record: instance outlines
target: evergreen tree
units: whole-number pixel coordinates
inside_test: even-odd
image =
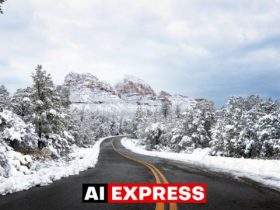
[[[9,93],[5,86],[3,85],[1,85],[0,88],[0,110],[1,112],[4,108],[5,109],[9,108],[10,100]]]
[[[154,149],[160,142],[160,138],[164,131],[164,128],[162,124],[158,123],[154,123],[147,127],[145,133],[146,131],[147,137],[145,139],[145,144],[146,142],[147,149]]]
[[[138,106],[134,116],[132,120],[132,131],[131,131],[135,138],[136,136],[137,138],[137,133],[139,125],[143,122],[144,118],[144,113],[141,106]]]
[[[180,118],[181,114],[181,109],[179,105],[177,103],[175,110],[175,114],[176,118]]]
[[[32,104],[31,100],[32,88],[28,87],[24,89],[18,89],[11,99],[11,110],[18,115],[26,122],[30,122],[32,117]]]
[[[200,147],[208,147],[211,139],[211,128],[215,121],[213,103],[208,101],[204,101],[197,104],[196,105],[185,112],[184,120],[182,124],[183,128],[183,135],[186,136],[190,137],[195,146],[195,148]]]
[[[167,101],[163,101],[162,104],[161,108],[162,116],[163,114],[164,118],[167,118],[168,114],[169,115],[171,111],[171,106],[169,102]]]
[[[212,135],[211,147],[214,155],[216,154],[220,155],[238,157],[245,157],[249,158],[256,157],[277,157],[277,152],[279,151],[280,145],[277,146],[280,135],[279,103],[271,100],[263,100],[258,96],[250,96],[245,98],[241,97],[234,97],[230,98],[228,105],[217,113],[217,118],[218,118],[216,126],[212,128],[213,137]]]
[[[63,107],[68,108],[69,108],[70,104],[71,104],[70,97],[70,92],[69,88],[65,87],[66,86],[58,85],[60,86],[56,86],[58,87],[56,88],[61,101]]]
[[[61,147],[64,150],[67,146],[67,142],[60,140],[63,142],[58,142],[54,138],[58,135],[63,136],[64,131],[67,130],[67,121],[69,120],[67,115],[62,107],[62,103],[52,81],[50,74],[43,70],[41,65],[38,65],[35,70],[32,76],[33,80],[33,92],[31,97],[33,104],[33,122],[36,127],[36,131],[40,139],[38,145],[40,149],[46,144],[51,144],[51,140],[55,142],[57,147]]]

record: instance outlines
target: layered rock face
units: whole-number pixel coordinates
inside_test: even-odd
[[[109,112],[117,114],[123,113],[124,114],[134,113],[138,106],[148,109],[159,109],[163,101],[168,101],[173,108],[179,105],[181,109],[185,109],[197,103],[194,99],[185,96],[177,95],[172,95],[164,91],[162,91],[157,95],[151,86],[142,80],[132,76],[127,76],[114,87],[113,87],[108,83],[100,80],[91,74],[86,74],[70,73],[65,77],[64,86],[70,90],[70,99],[74,108],[85,108],[96,111]]]
[[[138,96],[148,96],[155,97],[156,95],[156,94],[149,84],[146,83],[142,80],[131,76],[127,76],[120,82],[116,85],[116,90],[122,95],[133,96],[137,95]]]
[[[150,85],[146,83],[142,80],[131,76],[127,76],[129,77],[125,77],[122,81],[117,84],[115,88],[118,93],[123,100],[127,103],[140,105],[153,106],[158,106],[160,101],[157,100],[157,96],[155,92],[151,87]]]
[[[70,92],[70,99],[72,103],[104,104],[109,103],[109,104],[115,102],[121,102],[120,98],[117,93],[114,89],[109,83],[101,81],[96,77],[90,74],[83,74],[71,73],[66,76],[64,83],[65,86],[69,88]]]

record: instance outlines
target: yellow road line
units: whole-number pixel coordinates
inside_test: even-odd
[[[160,170],[153,165],[149,164],[160,176],[162,179],[164,183],[164,184],[168,184],[169,183],[165,176],[164,176]],[[169,210],[177,210],[177,204],[175,203],[170,203],[169,206]]]
[[[169,183],[165,176],[162,173],[158,168],[153,165],[142,160],[140,160],[136,158],[129,156],[128,155],[121,152],[117,150],[115,146],[114,145],[113,140],[112,143],[111,143],[114,150],[114,151],[123,157],[138,163],[143,165],[149,169],[153,174],[156,180],[156,183],[159,184],[161,183],[160,177],[161,178],[163,183],[166,184],[168,184]],[[156,210],[164,210],[164,203],[157,203],[156,206]],[[175,203],[170,203],[169,206],[169,210],[177,210],[177,204]]]
[[[118,151],[115,147],[113,143],[113,140],[112,142],[112,146],[115,152],[119,154],[121,156],[125,158],[133,161],[143,165],[149,169],[153,174],[156,180],[156,183],[159,184],[161,183],[160,179],[157,173],[156,172],[150,165],[143,161],[129,156]],[[156,207],[155,210],[164,210],[164,203],[156,203]]]

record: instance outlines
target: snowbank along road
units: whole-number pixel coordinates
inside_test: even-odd
[[[55,182],[49,186],[33,188],[27,191],[17,193],[0,197],[0,210],[35,210],[39,209],[44,210],[56,210],[65,209],[69,210],[86,209],[94,210],[105,209],[119,210],[128,209],[150,210],[203,209],[222,209],[233,210],[240,209],[249,210],[280,209],[280,193],[271,190],[263,188],[253,183],[247,182],[240,182],[225,176],[211,172],[207,173],[198,169],[193,166],[169,160],[132,153],[124,148],[120,142],[121,137],[111,137],[104,141],[101,146],[99,161],[95,168],[83,172],[76,176],[72,176]],[[160,203],[154,204],[104,204],[82,203],[82,184],[87,183],[169,183],[207,183],[207,204],[164,204]]]

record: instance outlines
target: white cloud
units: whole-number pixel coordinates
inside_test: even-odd
[[[46,0],[27,0],[25,1],[6,1],[4,9],[5,14],[0,17],[0,55],[0,83],[7,83],[8,79],[11,87],[19,87],[30,82],[29,76],[38,62],[44,65],[52,74],[56,82],[62,82],[65,74],[71,71],[91,72],[105,80],[115,81],[125,74],[133,74],[141,77],[151,83],[157,90],[164,89],[193,96],[208,96],[209,92],[201,88],[201,84],[209,85],[209,89],[219,91],[219,86],[213,84],[213,74],[216,80],[230,80],[229,72],[238,72],[240,65],[253,71],[264,72],[269,68],[279,67],[279,46],[261,46],[273,38],[279,43],[280,28],[278,27],[280,20],[280,0],[271,1],[257,0],[252,1],[236,0],[225,1],[221,0],[133,0],[85,0],[81,1],[71,0],[52,1]],[[217,97],[224,97],[227,93],[222,93]],[[16,78],[13,84],[12,78]]]

